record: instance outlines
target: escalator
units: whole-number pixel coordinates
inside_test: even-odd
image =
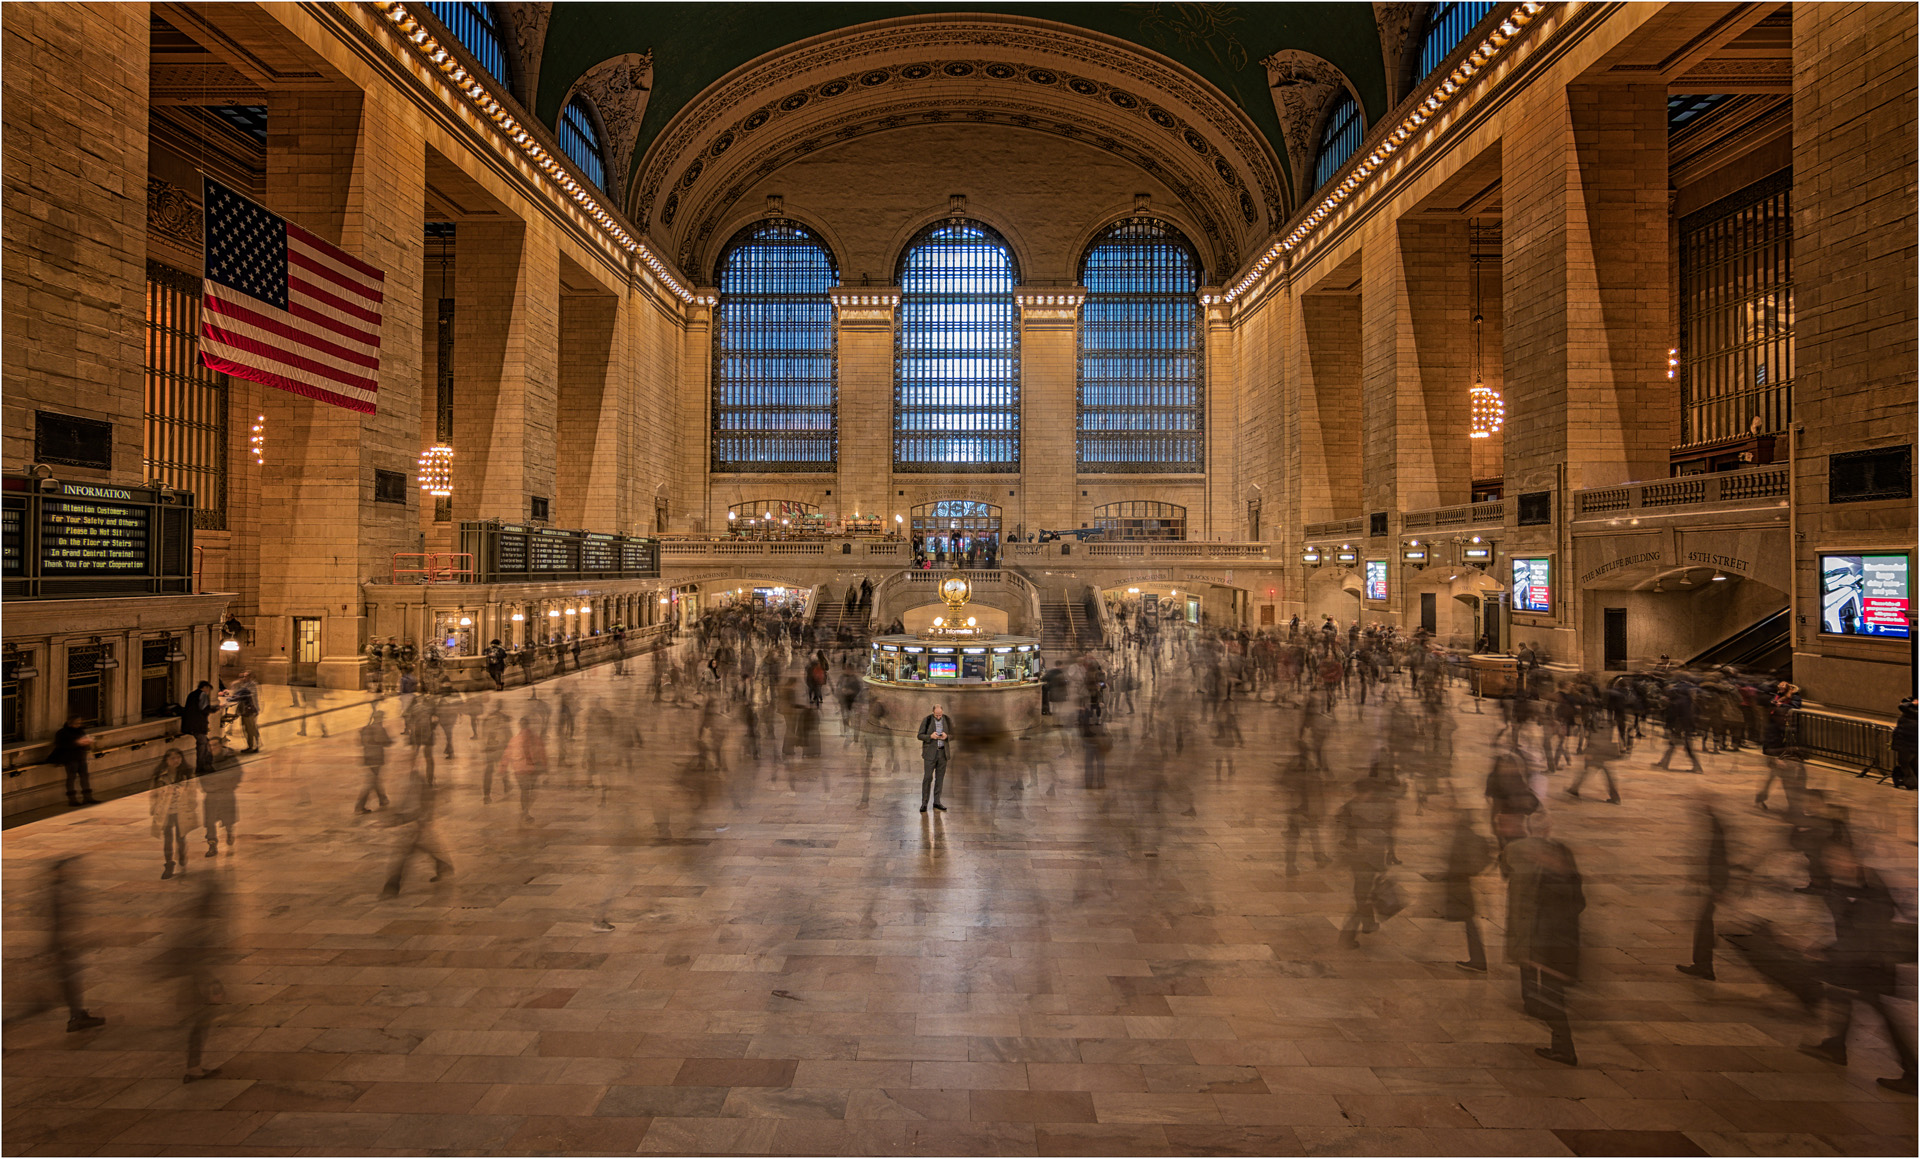
[[[1708,668],[1729,666],[1748,671],[1768,674],[1777,679],[1791,679],[1792,655],[1789,610],[1782,610],[1764,618],[1742,631],[1716,644],[1691,658],[1685,665],[1690,668]]]

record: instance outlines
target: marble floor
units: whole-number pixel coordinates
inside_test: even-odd
[[[434,882],[430,856],[413,859],[396,897],[382,896],[392,857],[421,835],[398,814],[409,753],[396,745],[385,777],[395,808],[357,816],[364,707],[333,713],[328,739],[276,725],[245,768],[235,845],[206,860],[196,832],[187,871],[166,881],[144,794],[16,827],[5,834],[4,1150],[12,1154],[427,1154],[470,1153],[1779,1155],[1915,1153],[1915,1101],[1874,1084],[1899,1070],[1876,1018],[1855,1016],[1850,1068],[1800,1054],[1817,1021],[1722,944],[1716,983],[1674,972],[1690,955],[1701,795],[1723,808],[1744,886],[1722,914],[1732,927],[1761,915],[1806,940],[1820,937],[1823,909],[1790,889],[1805,879],[1777,813],[1754,807],[1758,754],[1709,756],[1705,775],[1654,770],[1651,743],[1621,762],[1623,805],[1549,792],[1552,832],[1575,852],[1586,884],[1584,983],[1571,999],[1577,1068],[1536,1057],[1547,1031],[1521,1011],[1516,971],[1501,960],[1501,877],[1478,878],[1493,970],[1462,972],[1462,927],[1438,918],[1455,803],[1478,810],[1497,718],[1455,690],[1452,774],[1425,803],[1401,798],[1396,851],[1409,906],[1350,950],[1337,945],[1352,889],[1340,864],[1285,873],[1288,811],[1276,780],[1293,759],[1299,710],[1258,702],[1240,707],[1240,743],[1221,744],[1192,702],[1117,719],[1104,789],[1089,789],[1072,729],[956,757],[943,814],[918,812],[918,754],[848,738],[829,711],[817,755],[749,751],[739,716],[652,702],[645,672],[618,679],[603,667],[540,685],[537,704],[582,710],[572,741],[553,726],[554,757],[525,814],[502,778],[482,802],[484,754],[463,719],[437,765],[435,831],[453,870]],[[1814,777],[1854,810],[1860,845],[1910,905],[1914,878],[1913,796],[1819,769]],[[69,917],[87,1006],[105,1026],[69,1034],[49,945],[48,867],[77,852]],[[1331,815],[1385,733],[1389,709],[1338,707],[1329,739]],[[218,1076],[182,1083],[195,1014],[211,1017],[203,1060]],[[537,701],[515,689],[497,699],[517,719]]]

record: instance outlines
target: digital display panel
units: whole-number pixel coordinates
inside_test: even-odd
[[[1371,600],[1386,600],[1388,596],[1387,560],[1366,560],[1365,565],[1365,598]]]
[[[1513,558],[1512,608],[1518,612],[1552,613],[1552,595],[1549,559],[1544,557]]]
[[[1829,634],[1905,639],[1910,638],[1910,558],[1904,553],[1883,553],[1839,554],[1821,553],[1821,632]]]
[[[958,677],[958,659],[951,657],[931,657],[928,662],[929,668],[929,675],[934,679],[953,679]]]
[[[41,504],[40,554],[42,574],[144,574],[147,570],[149,507],[50,499]]]
[[[503,533],[499,537],[498,569],[503,572],[525,572],[528,567],[528,538],[525,534]]]

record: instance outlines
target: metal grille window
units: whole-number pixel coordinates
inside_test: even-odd
[[[199,357],[201,279],[151,260],[147,265],[143,475],[194,495],[196,528],[221,530],[226,526],[228,377],[205,368]]]
[[[502,84],[511,84],[506,54],[491,4],[471,2],[448,2],[444,0],[427,0],[425,6],[461,43],[477,63]]]
[[[1356,151],[1364,135],[1365,126],[1360,107],[1351,93],[1342,89],[1336,98],[1326,120],[1315,168],[1315,189],[1325,184]]]
[[[173,691],[173,668],[174,642],[170,639],[141,641],[141,706],[143,719],[151,719],[167,715],[167,708],[175,702]]]
[[[3,713],[0,717],[0,731],[5,742],[14,742],[23,739],[24,724],[21,695],[21,683],[16,671],[23,661],[10,658],[4,661],[4,679],[0,686],[4,694]]]
[[[1435,71],[1455,48],[1496,6],[1490,2],[1459,3],[1448,2],[1432,4],[1421,48],[1414,84],[1418,84]]]
[[[1095,507],[1093,525],[1105,530],[1107,539],[1123,541],[1177,541],[1186,539],[1187,507],[1156,501],[1137,500],[1111,503]],[[1250,503],[1250,517],[1257,522],[1257,503]]]
[[[69,646],[67,662],[67,719],[78,715],[84,724],[99,724],[104,716],[104,708],[101,661],[108,655],[108,646],[99,644]]]
[[[1684,218],[1680,223],[1681,311],[1680,349],[1681,446],[1783,431],[1790,419],[1794,360],[1791,255],[1793,227],[1789,211],[1791,174],[1784,172]]]
[[[902,472],[973,473],[1018,471],[1020,462],[1019,314],[1013,291],[1020,278],[1012,252],[995,230],[974,221],[949,220],[925,228],[906,246],[899,268],[901,298],[896,336],[895,469]]]
[[[1197,294],[1202,270],[1194,251],[1177,229],[1159,220],[1137,216],[1117,223],[1095,239],[1081,261],[1081,280],[1087,291],[1079,326],[1077,453],[1080,472],[1193,473],[1204,469],[1202,330]]]
[[[724,250],[715,276],[719,291],[715,315],[711,469],[715,472],[831,472],[837,461],[837,410],[835,324],[828,291],[839,283],[834,258],[812,232],[797,223],[778,219],[759,222],[738,232]]]
[[[559,127],[559,142],[564,152],[593,184],[606,190],[606,176],[599,137],[591,111],[581,98],[575,97],[564,108]]]

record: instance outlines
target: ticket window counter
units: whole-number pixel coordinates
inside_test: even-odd
[[[876,681],[897,684],[984,684],[993,685],[1031,682],[1039,679],[1041,663],[1037,642],[1014,644],[955,645],[876,641],[871,647],[868,677]]]

